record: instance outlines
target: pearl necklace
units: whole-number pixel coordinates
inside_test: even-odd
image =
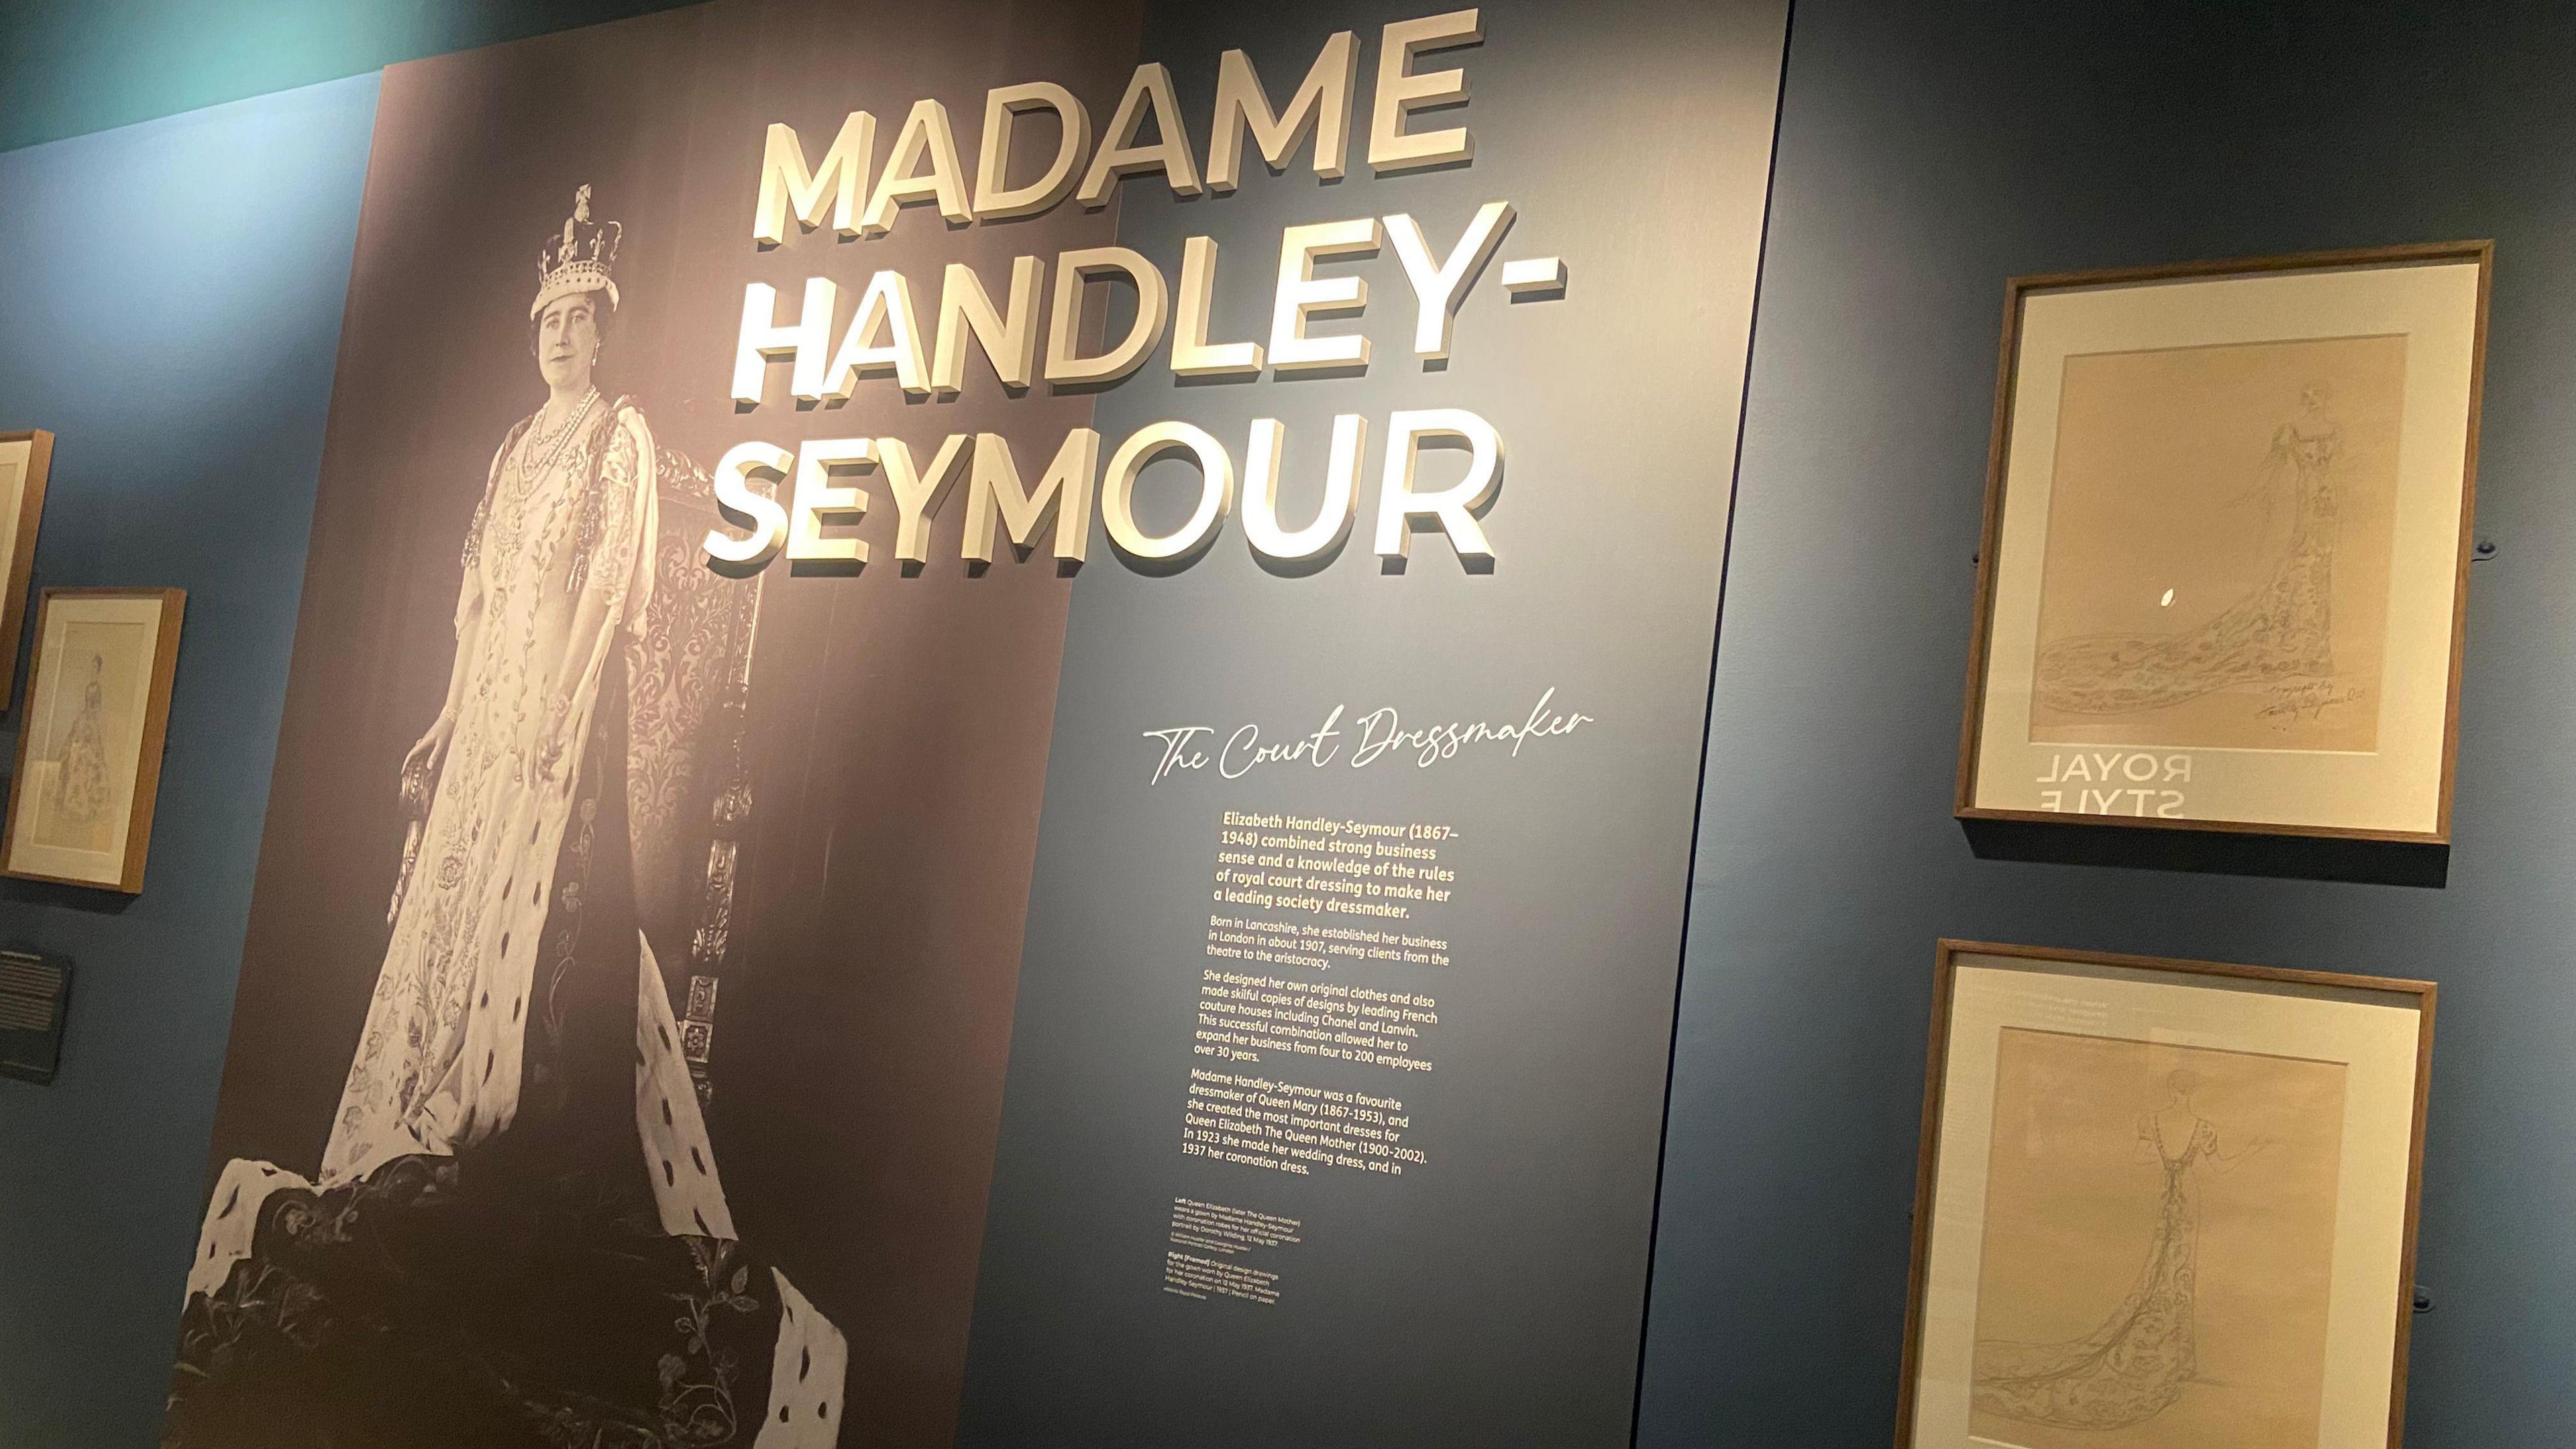
[[[589,412],[600,396],[595,387],[587,391],[579,407],[572,416],[555,434],[531,439],[531,452],[540,447],[546,449],[543,460],[532,467],[526,466],[527,452],[522,452],[522,477],[530,479],[541,476],[557,462],[578,432]]]

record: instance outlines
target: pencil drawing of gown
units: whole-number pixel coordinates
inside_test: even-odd
[[[2277,430],[2262,469],[2261,486],[2267,491],[2286,480],[2294,508],[2286,550],[2270,576],[2239,601],[2195,629],[2163,635],[2086,635],[2050,641],[2042,647],[2034,678],[2039,703],[2062,712],[2095,715],[2124,714],[2164,708],[2228,688],[2332,676],[2332,572],[2339,504],[2330,474],[2343,440],[2340,428],[2324,412],[2325,388],[2313,383],[2304,391],[2299,413]]]
[[[103,658],[93,653],[90,677],[84,688],[83,701],[65,737],[56,787],[63,816],[84,825],[101,817],[107,809],[109,792],[102,718],[102,692]]]
[[[2073,1429],[2106,1430],[2138,1423],[2171,1406],[2195,1372],[2196,1221],[2187,1181],[2195,1164],[2218,1150],[2217,1128],[2197,1117],[2178,1153],[2169,1149],[2157,1119],[2150,1114],[2140,1125],[2140,1140],[2152,1146],[2162,1169],[2161,1200],[2144,1262],[2130,1290],[2094,1331],[2080,1338],[2046,1345],[1983,1339],[1976,1345],[1974,1403],[1979,1409],[2016,1420]]]
[[[670,616],[656,589],[661,475],[688,465],[656,444],[639,408],[594,392],[552,436],[522,420],[496,453],[463,550],[454,723],[400,897],[368,1013],[315,1180],[260,1161],[232,1160],[215,1184],[191,1274],[164,1445],[201,1449],[792,1449],[839,1442],[846,1342],[787,1279],[740,1240],[724,1193],[638,889],[656,791],[629,748],[656,729],[647,621]]]

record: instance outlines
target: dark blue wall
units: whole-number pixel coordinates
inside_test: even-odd
[[[16,1449],[101,1449],[154,1443],[204,1169],[283,695],[377,83],[367,76],[0,156],[0,428],[43,426],[58,436],[36,565],[36,585],[171,585],[189,593],[146,891],[137,898],[11,881],[0,887],[0,939],[68,953],[78,972],[61,1078],[48,1088],[0,1078],[0,1444]]]
[[[2569,385],[2576,358],[2576,112],[2565,103],[2576,17],[2567,7],[2148,3],[1925,5],[1799,0],[1793,26],[1715,697],[1651,1317],[1642,1444],[1876,1446],[1889,1442],[1898,1366],[1934,941],[1944,935],[2438,979],[2441,984],[2418,1275],[2438,1306],[2416,1320],[2408,1449],[2566,1444],[2576,1422],[2576,898],[2568,890],[2576,820],[2576,428]],[[2477,513],[2500,553],[2472,570],[2453,853],[2446,890],[2317,883],[1976,860],[1949,816],[2004,277],[2021,272],[2465,237],[2497,240]]]

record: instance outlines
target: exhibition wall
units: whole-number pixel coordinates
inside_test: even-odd
[[[2426,1167],[2408,1440],[2431,1446],[2544,1442],[2576,1418],[2575,1153],[2564,871],[2576,773],[2564,766],[2576,613],[2557,594],[2576,542],[2565,412],[2571,198],[2551,80],[2576,51],[2576,21],[2537,12],[2468,18],[2425,7],[1915,7],[1805,0],[1791,23],[1698,826],[1636,1413],[1640,1444],[1883,1444],[1894,1415],[1934,938],[1965,937],[2437,979],[2446,990]],[[2497,546],[2473,571],[2454,841],[2440,887],[1980,859],[1950,815],[2004,277],[2025,272],[2467,237],[2497,240],[2477,536]],[[43,425],[61,434],[37,583],[172,582],[192,592],[149,892],[131,902],[16,882],[0,890],[0,937],[64,952],[80,969],[63,1077],[49,1088],[0,1080],[0,1442],[46,1446],[154,1443],[251,900],[378,91],[370,76],[0,155],[0,427]],[[1175,6],[1144,21],[1178,66],[1252,40]],[[1084,894],[1073,859],[1031,910],[1035,932]],[[138,196],[188,224],[134,223]],[[1176,581],[1112,575],[1131,596]],[[1727,459],[1696,461],[1722,492]]]
[[[2576,617],[2562,584],[2576,555],[2576,437],[2568,429],[2575,197],[2556,163],[2570,134],[2547,77],[2576,52],[2569,16],[2536,8],[1802,4],[1794,16],[1707,761],[1648,1344],[1640,1443],[1885,1443],[1894,1406],[1935,936],[1961,937],[2436,979],[2442,987],[2424,1174],[2419,1281],[2436,1306],[2415,1318],[2406,1443],[2438,1447],[2553,1442],[2576,1415],[2576,1239],[2575,1057],[2567,830],[2576,779],[2566,764]],[[2467,237],[2495,238],[2496,266],[2478,483],[2478,533],[2496,552],[2471,568],[2454,845],[2442,889],[1977,859],[1950,813],[2005,276],[2071,269]]]

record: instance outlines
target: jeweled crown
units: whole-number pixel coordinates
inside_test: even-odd
[[[586,184],[577,189],[572,213],[558,235],[549,236],[539,252],[540,287],[528,313],[533,320],[554,300],[584,291],[605,291],[612,308],[619,302],[612,271],[622,237],[622,226],[616,221],[594,222],[591,217],[592,188]]]

